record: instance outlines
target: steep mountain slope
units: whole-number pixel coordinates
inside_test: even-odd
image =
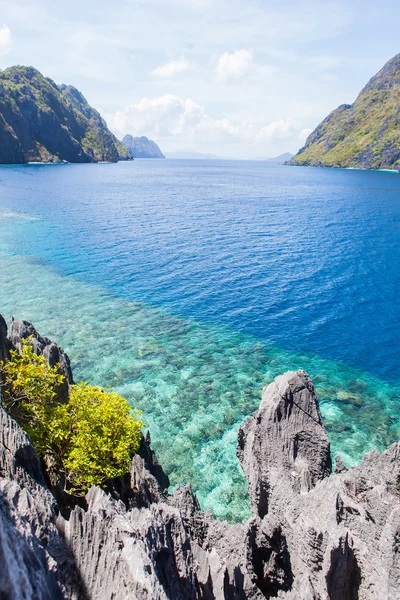
[[[158,145],[153,141],[144,136],[138,137],[134,137],[130,134],[126,134],[122,140],[122,142],[127,149],[131,152],[133,158],[165,158]]]
[[[37,70],[32,67],[16,66],[0,71],[0,163],[10,164],[32,162],[59,162],[63,161],[83,163],[88,162],[128,160],[132,157],[126,149],[108,129],[106,123],[97,111],[90,107],[81,93],[71,86],[58,86],[50,79],[45,77]]]
[[[366,85],[352,105],[342,105],[327,116],[308,138],[304,147],[290,160],[289,164],[334,167],[349,167],[371,169],[394,169],[400,171],[400,53],[387,63]]]

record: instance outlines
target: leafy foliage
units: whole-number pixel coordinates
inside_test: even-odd
[[[68,404],[58,406],[55,414],[54,431],[59,433],[63,437],[63,441],[67,440],[67,450],[64,455],[63,462],[69,480],[75,491],[86,491],[92,484],[101,485],[105,480],[122,475],[128,471],[131,457],[139,449],[143,424],[138,415],[140,411],[132,411],[126,399],[113,392],[107,392],[96,386],[91,386],[86,383],[81,383],[72,387]]]
[[[99,387],[83,383],[72,386],[68,402],[60,404],[55,390],[65,380],[56,368],[48,365],[44,357],[36,355],[29,341],[23,341],[21,352],[11,351],[10,360],[1,365],[4,381],[3,403],[5,407],[10,413],[28,432],[40,457],[50,454],[65,477],[68,491],[77,494],[84,494],[92,484],[101,485],[108,479],[122,475],[128,471],[131,457],[139,449],[143,424],[139,416],[139,411],[132,410],[126,399],[113,392],[109,392]]]
[[[63,375],[59,374],[57,368],[49,366],[46,360],[43,356],[36,355],[32,346],[28,341],[23,340],[21,353],[15,350],[10,352],[10,360],[5,362],[2,366],[5,383],[3,398],[4,406],[10,413],[26,430],[30,436],[36,448],[39,455],[43,456],[50,447],[51,439],[48,435],[56,403],[56,389],[64,380]]]

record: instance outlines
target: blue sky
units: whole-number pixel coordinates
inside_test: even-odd
[[[112,3],[99,0],[45,0],[34,2],[23,0],[4,2],[0,1],[0,69],[15,64],[31,64],[59,83],[70,83],[76,86],[105,117],[111,129],[120,137],[127,133],[146,135],[158,142],[165,152],[187,149],[240,158],[271,156],[287,151],[295,152],[303,143],[307,134],[333,109],[340,104],[352,102],[365,83],[390,58],[400,51],[400,14],[397,3],[351,0],[274,0],[120,0]]]

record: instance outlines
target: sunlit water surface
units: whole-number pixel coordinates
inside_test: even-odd
[[[0,312],[32,321],[40,331],[58,341],[70,355],[76,379],[113,387],[144,412],[144,420],[151,431],[154,447],[173,484],[191,482],[202,504],[220,517],[237,520],[249,515],[246,485],[235,455],[237,426],[258,407],[263,386],[287,369],[306,368],[316,385],[334,454],[340,453],[348,464],[358,461],[365,451],[384,447],[400,438],[399,400],[400,396],[399,323],[400,176],[390,173],[292,168],[264,163],[217,161],[138,161],[113,165],[87,165],[0,167]]]

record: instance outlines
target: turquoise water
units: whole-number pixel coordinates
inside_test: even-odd
[[[314,379],[334,453],[340,452],[349,465],[370,448],[382,449],[400,437],[398,355],[398,271],[400,180],[395,174],[329,171],[265,166],[259,163],[176,161],[137,161],[130,165],[97,165],[57,167],[17,167],[0,169],[0,309],[3,314],[32,320],[40,331],[61,343],[72,359],[75,378],[115,388],[143,411],[156,450],[174,485],[190,480],[203,506],[221,517],[236,521],[249,513],[246,485],[235,455],[237,427],[259,405],[262,387],[286,369],[305,368]]]

